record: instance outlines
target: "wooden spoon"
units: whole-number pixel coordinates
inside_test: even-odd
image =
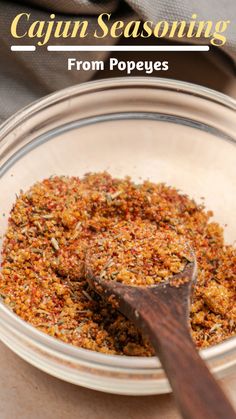
[[[105,280],[94,276],[90,266],[86,266],[86,277],[91,287],[103,297],[107,298],[120,311],[147,335],[161,361],[173,390],[176,402],[184,419],[235,419],[236,415],[232,407],[219,386],[198,353],[190,335],[189,314],[190,297],[193,283],[196,277],[196,261],[187,264],[184,270],[179,274],[173,276],[171,281],[152,286],[128,286],[112,280]]]

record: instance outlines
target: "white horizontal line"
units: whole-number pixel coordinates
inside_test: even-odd
[[[140,46],[121,45],[117,46],[48,46],[47,49],[49,51],[65,51],[63,52],[70,51],[113,51],[159,51],[209,51],[209,46],[184,45],[152,46]]]
[[[11,51],[35,51],[36,49],[36,47],[34,46],[11,46]]]

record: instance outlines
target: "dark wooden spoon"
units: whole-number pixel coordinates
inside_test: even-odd
[[[187,264],[183,272],[173,277],[171,282],[145,287],[124,285],[113,280],[105,280],[94,276],[90,267],[86,265],[86,277],[91,287],[110,302],[148,336],[165,370],[171,386],[178,406],[183,417],[187,419],[236,419],[236,414],[220,387],[215,380],[199,355],[191,338],[189,322],[189,310],[191,290],[196,277],[196,261]]]

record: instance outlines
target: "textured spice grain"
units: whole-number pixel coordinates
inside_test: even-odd
[[[234,246],[225,245],[222,228],[216,223],[211,221],[212,213],[175,189],[166,185],[147,182],[137,185],[129,179],[115,179],[106,173],[87,175],[81,179],[74,177],[54,177],[38,183],[17,198],[9,218],[9,223],[3,244],[0,280],[0,293],[3,300],[15,313],[42,331],[63,341],[81,347],[105,353],[146,356],[151,356],[153,351],[150,345],[129,320],[106,303],[89,288],[84,278],[84,261],[87,247],[100,234],[105,235],[118,223],[148,223],[150,229],[157,229],[160,234],[175,234],[187,241],[195,252],[198,263],[198,279],[195,287],[190,317],[193,337],[197,347],[205,347],[218,343],[235,334],[235,318],[236,250]]]
[[[86,257],[85,261],[89,271],[95,276],[99,277],[104,280],[111,280],[123,283],[127,285],[142,286],[150,286],[170,279],[175,275],[183,271],[187,263],[193,260],[190,248],[182,236],[181,238],[174,230],[160,231],[156,225],[148,221],[139,220],[133,221],[120,221],[112,226],[109,230],[96,235],[90,242],[86,253]]]

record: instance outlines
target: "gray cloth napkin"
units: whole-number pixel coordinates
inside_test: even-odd
[[[0,123],[16,111],[34,100],[61,88],[89,80],[94,76],[93,72],[79,72],[67,70],[67,59],[72,53],[49,53],[45,47],[38,48],[36,53],[16,53],[9,51],[12,40],[10,33],[10,27],[12,20],[18,13],[25,12],[32,13],[34,20],[47,20],[48,12],[56,12],[64,20],[78,19],[78,15],[89,21],[91,30],[96,25],[97,15],[104,12],[111,13],[115,20],[121,19],[125,21],[132,19],[140,19],[156,21],[163,20],[188,20],[194,12],[198,15],[198,19],[215,21],[231,19],[231,24],[226,32],[227,42],[222,50],[236,63],[236,0],[211,0],[207,2],[203,0],[194,1],[186,0],[107,0],[103,1],[95,0],[23,0],[15,2],[9,1],[1,1],[0,8],[0,49],[1,53],[0,74]],[[98,39],[89,36],[83,39],[60,40],[60,43],[91,45],[110,45],[116,41],[110,38]],[[93,59],[106,59],[107,53],[101,52],[86,52],[79,55],[80,59],[88,60]],[[203,43],[207,41],[201,39],[197,41]]]

